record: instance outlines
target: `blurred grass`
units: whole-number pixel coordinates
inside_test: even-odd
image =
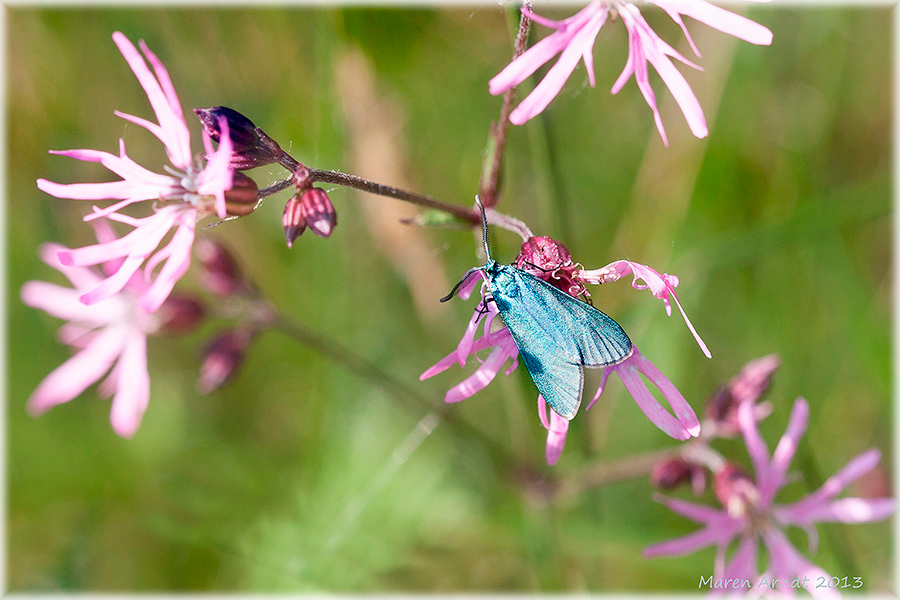
[[[121,135],[138,162],[162,165],[163,153],[150,135],[112,116],[113,109],[148,117],[150,106],[109,37],[115,29],[145,40],[167,66],[185,107],[227,105],[244,112],[307,165],[353,171],[353,138],[337,92],[335,68],[348,53],[361,52],[402,124],[403,169],[424,193],[466,204],[477,190],[482,148],[501,101],[486,94],[486,83],[510,57],[509,16],[493,4],[467,9],[9,9],[7,44],[10,378],[8,384],[8,580],[13,591],[633,591],[694,590],[699,577],[712,574],[713,550],[682,558],[642,560],[642,546],[695,529],[652,501],[644,478],[592,490],[561,506],[542,508],[522,484],[572,472],[576,467],[672,445],[637,410],[618,382],[611,383],[603,404],[575,421],[559,467],[543,466],[543,434],[534,415],[534,389],[524,369],[450,410],[502,449],[444,421],[353,518],[353,506],[426,411],[411,409],[371,381],[274,332],[260,337],[235,383],[206,398],[194,393],[197,357],[215,322],[190,338],[151,340],[152,401],[139,434],[131,441],[118,440],[108,425],[108,404],[91,392],[34,420],[22,408],[36,384],[68,355],[52,338],[58,322],[18,303],[18,289],[27,279],[56,279],[35,257],[39,244],[50,239],[74,246],[90,242],[90,229],[78,222],[86,206],[41,195],[34,180],[95,181],[108,177],[102,168],[46,154],[46,150],[78,147],[112,150]],[[700,354],[677,315],[667,320],[658,302],[622,283],[594,290],[595,303],[617,319],[699,411],[706,396],[750,359],[775,351],[784,359],[771,396],[776,409],[762,431],[771,444],[783,430],[793,397],[804,394],[813,406],[810,428],[795,466],[805,477],[785,494],[800,496],[867,447],[880,447],[890,473],[891,18],[889,8],[756,9],[751,15],[775,32],[770,49],[735,42],[692,22],[708,73],[685,73],[711,117],[709,139],[694,140],[667,92],[654,80],[672,147],[663,152],[649,112],[632,82],[615,97],[607,93],[626,60],[626,35],[618,22],[602,29],[595,48],[598,88],[591,91],[580,67],[545,115],[511,133],[503,211],[525,220],[537,234],[558,236],[588,268],[625,256],[681,277],[680,299],[715,355],[711,362]],[[334,189],[341,224],[329,241],[305,236],[288,252],[279,223],[282,198],[269,199],[254,216],[204,232],[232,246],[265,293],[290,315],[343,344],[439,403],[444,390],[464,376],[458,369],[419,385],[417,375],[456,345],[472,304],[450,303],[437,324],[421,319],[393,257],[380,254],[361,202],[390,202]],[[813,560],[833,575],[862,575],[868,592],[890,589],[890,528],[873,525],[820,527],[823,542]],[[476,259],[470,232],[440,229],[427,232],[432,252],[421,260],[451,275],[435,302]],[[507,262],[518,252],[513,235],[496,232],[493,252]],[[648,16],[666,40],[680,39],[663,14]],[[282,175],[274,167],[253,172],[263,184]],[[731,458],[746,461],[739,443],[721,445]],[[878,488],[864,482],[854,493]]]

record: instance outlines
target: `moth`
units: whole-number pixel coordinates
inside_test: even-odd
[[[617,364],[632,356],[633,346],[627,334],[612,318],[589,304],[565,293],[539,278],[514,265],[501,265],[491,258],[488,241],[488,229],[484,206],[476,197],[482,218],[484,247],[487,258],[485,265],[471,269],[441,302],[448,301],[463,284],[477,271],[484,272],[490,291],[490,301],[494,302],[519,351],[521,359],[543,398],[557,414],[569,421],[575,416],[581,403],[585,368],[599,368]]]

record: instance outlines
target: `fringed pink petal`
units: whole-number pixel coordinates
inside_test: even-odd
[[[168,297],[177,281],[182,277],[189,267],[191,250],[195,234],[196,210],[185,211],[173,237],[166,249],[169,256],[160,272],[139,301],[138,305],[148,313],[152,313],[159,309]]]
[[[654,0],[654,2],[669,13],[680,13],[690,17],[724,33],[756,45],[770,45],[773,37],[772,32],[767,28],[751,20],[721,8],[703,0]]]
[[[645,375],[662,393],[674,412],[675,416],[687,432],[693,437],[699,436],[700,424],[695,412],[680,392],[656,366],[645,357],[634,347],[632,357],[625,362],[634,361],[639,371]]]
[[[682,556],[712,545],[721,543],[723,536],[722,530],[710,528],[703,528],[693,533],[683,536],[648,546],[645,548],[642,554],[644,558],[652,558],[662,556]]]
[[[769,477],[769,451],[758,430],[753,411],[753,406],[751,402],[743,402],[738,408],[738,422],[747,450],[755,469],[758,483],[762,485],[763,481]]]
[[[595,39],[606,18],[606,11],[604,10],[595,14],[568,42],[556,63],[528,97],[523,100],[510,115],[510,121],[515,124],[520,125],[542,112],[558,94],[584,54],[591,51]]]
[[[52,407],[70,401],[76,397],[108,371],[121,351],[127,330],[120,328],[106,328],[84,349],[76,354],[48,375],[39,385],[28,400],[29,412],[35,416],[42,414]]]
[[[770,504],[776,492],[785,484],[786,474],[794,455],[807,428],[809,416],[809,406],[806,400],[798,397],[793,407],[786,432],[780,440],[773,453],[769,471],[770,476],[766,482],[760,482],[759,491],[763,505]]]
[[[117,365],[118,375],[118,385],[112,404],[110,419],[114,431],[123,438],[128,438],[132,437],[140,425],[149,400],[150,386],[150,379],[147,370],[146,339],[141,333],[136,333],[127,342]]]
[[[638,373],[636,364],[630,359],[609,368],[614,370],[619,376],[625,386],[639,407],[655,426],[671,437],[681,440],[689,439],[692,435],[677,419],[667,412],[651,394]]]
[[[658,494],[654,494],[653,499],[663,504],[672,511],[697,523],[704,524],[718,523],[720,521],[727,522],[733,519],[727,513],[722,510],[691,502],[668,497]]]
[[[156,72],[156,76],[150,71],[144,59],[132,43],[121,32],[114,32],[113,39],[135,75],[146,94],[160,125],[159,137],[166,147],[169,158],[173,165],[182,169],[190,168],[192,159],[189,141],[189,135],[180,104],[172,89],[168,74],[163,66],[143,42],[140,42],[142,49]]]
[[[592,400],[587,406],[585,410],[588,410],[598,401],[602,394],[608,380],[611,370],[610,368],[604,368],[603,370],[601,382]]]
[[[470,397],[483,389],[496,377],[502,366],[517,350],[510,337],[508,343],[505,339],[502,343],[495,345],[494,349],[488,358],[474,373],[459,384],[450,389],[445,396],[445,403],[455,403]]]

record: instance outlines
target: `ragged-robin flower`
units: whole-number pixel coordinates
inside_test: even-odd
[[[107,378],[100,384],[99,391],[102,396],[112,396],[110,419],[114,432],[123,437],[132,437],[138,428],[148,404],[150,392],[146,342],[148,335],[181,333],[194,327],[202,316],[202,307],[184,297],[172,297],[154,314],[149,313],[137,302],[148,286],[137,273],[115,294],[87,306],[80,299],[82,294],[98,285],[109,272],[119,269],[120,260],[102,263],[101,267],[81,267],[64,265],[58,258],[64,247],[54,244],[45,244],[40,251],[42,260],[65,275],[72,284],[71,288],[41,281],[29,281],[21,288],[21,297],[24,304],[69,321],[58,329],[59,340],[75,350],[75,354],[46,377],[33,392],[28,402],[29,413],[36,416],[42,414],[54,406],[70,401],[108,373]],[[99,241],[107,243],[115,236],[103,223],[96,223]]]
[[[146,93],[159,123],[117,112],[119,116],[148,130],[163,142],[172,167],[164,166],[165,174],[153,172],[135,163],[126,154],[124,140],[120,140],[119,156],[96,150],[67,150],[54,153],[89,162],[98,162],[123,179],[104,183],[61,184],[40,179],[36,182],[40,189],[56,197],[83,200],[119,200],[104,208],[93,207],[86,221],[103,218],[122,223],[132,228],[128,234],[116,240],[73,250],[62,250],[59,257],[63,264],[78,267],[97,265],[115,259],[123,259],[117,270],[83,293],[81,300],[88,305],[116,295],[142,266],[144,278],[150,282],[139,301],[141,308],[150,314],[161,306],[177,281],[189,267],[191,250],[197,221],[211,215],[228,216],[228,192],[232,188],[233,172],[229,165],[232,150],[226,119],[220,121],[221,134],[218,149],[214,151],[209,136],[204,133],[203,140],[208,161],[205,165],[193,159],[189,133],[181,106],[166,68],[141,40],[139,44],[147,62],[123,34],[115,32],[113,39]],[[119,211],[140,201],[151,203],[153,212],[149,216],[133,217]],[[172,228],[176,231],[165,247],[158,248]]]
[[[875,468],[880,458],[880,452],[873,448],[856,457],[812,493],[790,504],[774,504],[775,494],[793,480],[787,475],[790,464],[808,424],[809,406],[805,399],[799,397],[793,407],[787,429],[771,456],[759,432],[752,402],[743,402],[737,411],[740,429],[756,474],[755,482],[733,466],[720,472],[714,485],[717,496],[724,508],[720,509],[667,497],[658,497],[659,501],[675,512],[702,525],[702,529],[688,535],[649,546],[644,551],[644,557],[679,556],[713,545],[718,549],[714,577],[717,581],[750,582],[755,589],[761,576],[757,567],[760,541],[768,551],[769,561],[762,575],[770,582],[774,578],[782,580],[806,576],[813,582],[820,577],[831,580],[825,572],[805,558],[790,542],[783,530],[791,525],[806,530],[813,553],[817,543],[816,522],[861,523],[882,520],[894,513],[896,503],[890,498],[834,498],[848,485]],[[830,596],[836,595],[835,589],[814,589],[810,592],[821,592]],[[738,545],[726,562],[727,549],[736,540]]]
[[[469,356],[490,349],[490,353],[474,373],[446,392],[445,401],[449,403],[461,401],[473,395],[488,385],[508,362],[507,375],[518,366],[519,349],[506,327],[494,327],[499,312],[489,293],[482,271],[476,271],[483,278],[471,277],[458,289],[458,295],[465,300],[470,296],[478,281],[482,281],[482,295],[457,349],[424,372],[419,379],[424,380],[444,371],[456,363],[464,367]],[[634,347],[631,355],[618,364],[604,367],[603,381],[591,404],[598,399],[610,373],[616,373],[645,415],[659,428],[672,437],[682,440],[698,435],[700,427],[695,413],[676,387],[647,359]],[[586,271],[572,259],[566,247],[551,237],[529,237],[524,243],[514,264],[572,296],[590,298],[584,283],[601,283],[618,279],[624,273],[617,262],[596,271]],[[538,405],[540,421],[548,431],[547,458],[549,464],[554,464],[561,454],[568,428],[567,420],[552,411],[548,420],[545,400],[539,396]],[[634,284],[637,289],[649,288],[655,297],[663,299],[668,308],[669,297],[675,298],[673,288],[679,284],[676,277],[659,275],[654,269],[635,263],[627,263],[641,272],[646,285],[638,286],[636,278]],[[674,415],[665,410],[648,389],[641,376],[645,376],[659,389],[673,410]],[[708,353],[706,347],[694,331],[701,348]],[[689,328],[694,329],[685,315]]]
[[[703,70],[688,60],[662,39],[651,29],[634,3],[611,0],[595,0],[573,16],[560,22],[547,19],[523,8],[522,13],[540,24],[556,31],[521,54],[489,82],[490,94],[498,95],[521,83],[558,54],[559,59],[535,88],[510,115],[510,122],[520,125],[542,112],[557,95],[580,61],[584,61],[590,85],[594,88],[593,46],[600,29],[608,19],[618,15],[625,26],[629,36],[629,54],[623,71],[613,86],[612,93],[618,93],[633,74],[645,100],[652,110],[655,122],[664,143],[668,142],[649,77],[648,64],[653,66],[681,109],[693,134],[700,139],[709,133],[702,108],[686,80],[674,66],[672,58],[696,69]],[[702,0],[650,0],[668,14],[680,26],[696,56],[700,54],[681,17],[688,16],[722,32],[758,45],[770,45],[772,32],[761,25]]]

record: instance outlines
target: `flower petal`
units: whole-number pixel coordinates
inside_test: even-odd
[[[86,348],[76,354],[53,371],[42,381],[32,394],[28,401],[29,412],[35,416],[42,414],[52,407],[70,401],[76,397],[108,371],[121,351],[126,335],[126,329],[121,327],[111,327],[105,329],[96,336]]]

